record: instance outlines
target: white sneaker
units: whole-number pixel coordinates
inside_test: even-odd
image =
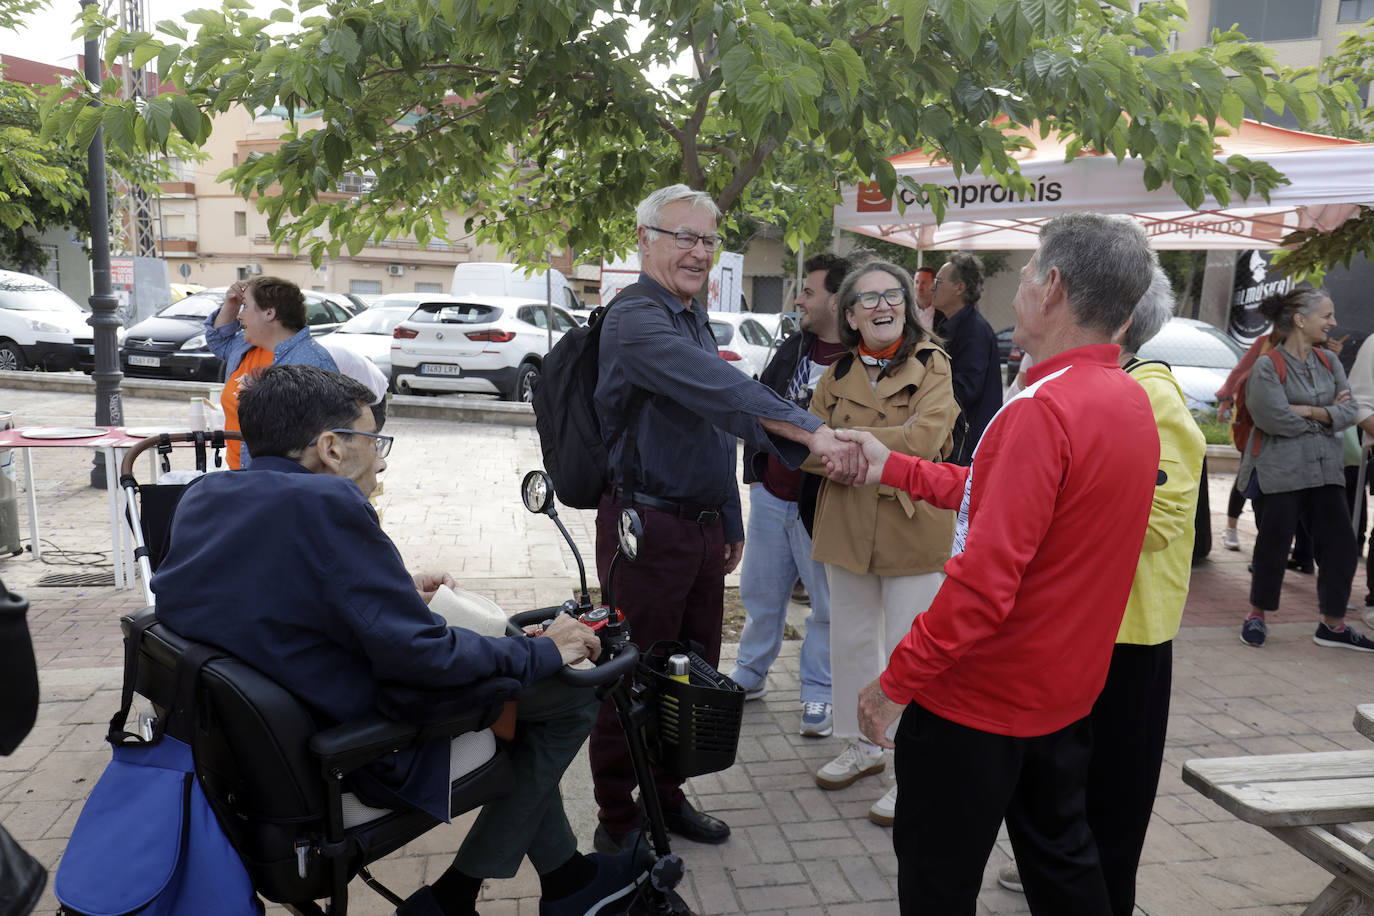
[[[999,869],[997,875],[998,884],[1010,891],[1018,893],[1024,893],[1024,887],[1020,878],[1017,863],[1013,860]]]
[[[1238,530],[1233,528],[1228,527],[1223,530],[1221,539],[1223,547],[1228,550],[1235,551],[1240,551],[1240,546],[1238,536]]]
[[[816,775],[816,782],[822,789],[835,790],[846,788],[861,778],[880,773],[885,769],[885,763],[881,749],[856,740],[846,743],[844,750],[833,760],[822,767]]]
[[[881,826],[892,826],[895,814],[895,806],[898,792],[897,785],[893,784],[891,788],[877,801],[870,808],[868,814],[869,820]]]
[[[1374,628],[1374,607],[1366,606],[1363,610],[1363,618],[1366,624],[1372,628]]]

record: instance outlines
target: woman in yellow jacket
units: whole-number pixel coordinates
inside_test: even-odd
[[[818,771],[815,781],[824,789],[839,789],[886,769],[882,750],[860,737],[857,715],[857,692],[881,673],[891,652],[909,630],[915,615],[927,608],[943,581],[942,566],[950,555],[955,513],[912,500],[905,492],[881,485],[849,487],[824,480],[819,493],[813,529],[813,559],[824,563],[831,592],[831,662],[835,735],[847,741],[842,752]],[[893,450],[934,460],[948,456],[959,409],[954,398],[949,358],[917,320],[912,279],[903,268],[876,259],[854,269],[838,292],[837,317],[841,341],[852,349],[829,367],[818,383],[809,409],[834,428],[867,429]],[[895,784],[870,810],[869,818],[890,826],[896,798]],[[804,467],[817,474],[825,470],[813,457]]]

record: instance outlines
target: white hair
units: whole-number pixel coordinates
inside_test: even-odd
[[[1125,353],[1134,354],[1146,343],[1155,336],[1173,314],[1175,300],[1170,282],[1162,267],[1155,261],[1150,285],[1133,310],[1131,323],[1122,340],[1121,348]]]
[[[636,212],[637,226],[654,227],[661,221],[662,210],[669,205],[682,201],[689,201],[693,208],[701,208],[710,213],[715,221],[719,222],[722,215],[720,210],[708,193],[694,190],[683,184],[675,184],[653,192],[640,203]]]

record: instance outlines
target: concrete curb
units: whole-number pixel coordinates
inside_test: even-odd
[[[388,400],[388,416],[514,426],[534,426],[534,417],[531,405],[503,401],[482,397],[429,397],[392,394]],[[94,395],[94,382],[90,376],[76,372],[0,371],[0,388],[36,390],[62,393]],[[123,396],[185,401],[197,397],[217,398],[222,385],[208,382],[125,378],[120,382]]]

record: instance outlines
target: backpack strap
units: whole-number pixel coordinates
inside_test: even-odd
[[[613,444],[623,436],[627,437],[623,451],[618,483],[631,495],[635,492],[637,481],[636,468],[637,444],[637,419],[642,406],[649,396],[648,390],[635,386],[619,425],[612,433],[609,443]],[[589,322],[596,321],[599,347],[599,338],[606,313],[620,301],[637,296],[654,301],[647,285],[636,282],[625,287],[616,294],[610,302],[593,313]]]

